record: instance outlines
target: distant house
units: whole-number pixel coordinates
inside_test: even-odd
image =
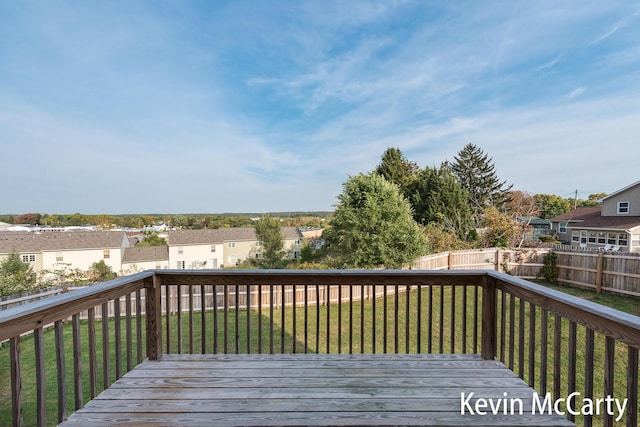
[[[23,261],[30,263],[35,271],[47,270],[51,271],[62,270],[69,268],[87,271],[93,263],[103,260],[116,273],[120,272],[123,254],[125,249],[131,246],[129,240],[124,232],[106,231],[71,231],[69,232],[45,233],[21,232],[0,232],[0,260],[13,252],[19,253]]]
[[[517,222],[528,225],[529,227],[524,236],[526,240],[539,240],[540,237],[544,235],[548,235],[552,234],[551,227],[551,221],[539,218],[540,217],[532,217],[528,216],[526,217],[517,217]]]
[[[169,258],[171,268],[186,269],[213,269],[237,265],[241,262],[253,258],[260,258],[262,250],[253,228],[228,228],[197,230],[172,230],[168,232]],[[298,258],[303,235],[294,227],[283,227],[284,241],[284,247],[291,258]]]
[[[166,246],[152,246],[148,247],[133,247],[125,248],[124,255],[122,261],[122,270],[123,274],[131,274],[149,269],[166,269],[170,267],[169,262],[169,248]]]
[[[596,248],[606,250],[629,252],[640,252],[640,180],[603,198],[600,207],[583,207],[552,218],[552,227],[560,240],[575,246]]]

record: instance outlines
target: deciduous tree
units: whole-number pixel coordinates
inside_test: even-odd
[[[256,236],[262,248],[260,264],[267,268],[276,268],[281,262],[284,255],[284,236],[279,219],[263,216],[254,223]]]

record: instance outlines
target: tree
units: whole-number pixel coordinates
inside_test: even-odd
[[[406,159],[402,152],[399,148],[388,148],[383,154],[380,164],[376,167],[375,172],[383,177],[388,181],[397,185],[405,196],[408,196],[410,189],[418,176],[419,170],[417,164]]]
[[[104,260],[100,260],[92,264],[89,269],[89,279],[93,281],[100,282],[111,280],[117,277],[116,273],[112,272],[111,267],[106,264]]]
[[[557,195],[545,194],[536,194],[534,198],[540,212],[541,218],[546,219],[554,217],[570,211],[572,207],[571,202]]]
[[[40,223],[41,215],[36,213],[24,213],[26,214],[19,215],[14,218],[14,224],[23,224],[36,225]]]
[[[161,246],[167,246],[167,241],[156,233],[150,233],[142,240],[137,243],[135,247],[140,247]]]
[[[20,253],[12,252],[0,262],[0,296],[6,296],[26,291],[32,289],[36,286],[36,276],[30,264],[26,263],[21,260]]]
[[[484,247],[511,247],[515,245],[521,232],[522,226],[507,214],[500,212],[495,206],[488,206],[482,214],[484,231],[482,235],[482,242]]]
[[[373,268],[383,266],[387,268],[398,268],[410,263],[426,251],[426,242],[420,226],[414,221],[410,204],[402,195],[398,186],[388,181],[376,173],[353,175],[343,185],[343,191],[338,197],[338,202],[333,216],[326,231],[326,242],[334,265],[339,268]]]
[[[512,186],[506,186],[506,181],[500,181],[496,173],[492,158],[481,149],[473,144],[466,144],[454,159],[456,160],[451,166],[452,170],[462,187],[467,190],[471,207],[476,225],[480,223],[482,213],[487,207],[494,206],[501,209],[508,200],[508,193]]]
[[[417,222],[424,225],[433,224],[439,225],[443,231],[451,233],[458,239],[466,239],[470,230],[473,226],[472,213],[469,203],[469,198],[466,190],[462,188],[456,179],[447,163],[438,168],[427,167],[421,171],[417,180],[410,200],[413,207],[414,217]]]
[[[263,216],[254,223],[256,236],[262,248],[260,264],[268,268],[276,268],[281,262],[284,255],[284,236],[279,219]]]

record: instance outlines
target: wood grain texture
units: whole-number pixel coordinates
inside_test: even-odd
[[[531,410],[534,391],[499,361],[485,360],[478,354],[458,355],[394,355],[390,354],[372,355],[263,354],[259,355],[164,355],[159,361],[145,361],[71,416],[62,426],[93,425],[278,426],[351,426],[428,425],[451,426],[471,425],[486,426],[569,426],[574,425],[562,416],[532,414]],[[504,393],[523,402],[523,414],[480,415],[461,412],[461,393],[473,393],[479,398],[492,399],[504,398]]]

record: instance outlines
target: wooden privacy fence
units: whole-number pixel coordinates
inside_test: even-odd
[[[557,255],[558,280],[560,283],[589,288],[599,292],[603,291],[640,297],[640,256],[635,255],[579,250],[555,250],[548,248],[522,249],[511,249],[489,248],[485,249],[446,252],[422,257],[415,262],[413,268],[423,270],[490,270],[503,272],[525,279],[533,279],[539,276],[546,254],[552,251]]]

